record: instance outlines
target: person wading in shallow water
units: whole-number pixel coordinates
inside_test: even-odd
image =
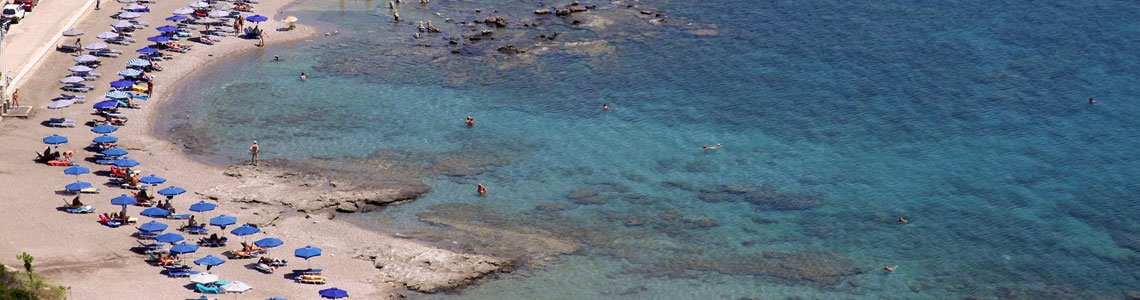
[[[253,141],[252,145],[250,146],[249,150],[251,154],[251,164],[256,165],[257,165],[258,159],[259,149],[260,151],[257,141]]]
[[[486,188],[482,183],[478,184],[477,191],[479,195],[480,196],[484,196],[487,192]]]

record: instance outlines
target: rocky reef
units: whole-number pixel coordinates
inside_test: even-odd
[[[823,205],[823,196],[817,194],[786,192],[777,191],[773,185],[765,185],[758,188],[752,185],[744,184],[726,184],[700,189],[699,197],[702,201],[714,203],[721,202],[732,202],[741,201],[753,204],[759,209],[764,210],[804,210],[818,207]]]
[[[410,290],[421,292],[430,293],[453,289],[467,285],[490,274],[513,271],[513,265],[510,260],[480,255],[459,253],[437,249],[410,248],[399,243],[380,246],[356,249],[356,258],[371,261],[380,272],[380,276],[386,282],[398,284]]]

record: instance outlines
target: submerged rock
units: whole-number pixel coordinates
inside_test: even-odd
[[[566,197],[573,202],[579,204],[588,205],[605,204],[607,201],[607,199],[601,196],[599,191],[587,188],[581,188],[571,191]]]
[[[514,268],[513,263],[509,260],[480,255],[458,253],[436,249],[413,251],[405,251],[398,246],[387,245],[373,248],[357,249],[356,258],[372,261],[385,282],[394,283],[411,290],[428,293],[432,293],[464,286],[490,274],[502,272],[511,272]]]
[[[815,194],[801,193],[777,192],[773,186],[765,186],[758,189],[751,185],[732,184],[717,186],[700,190],[698,198],[703,201],[712,203],[723,202],[735,202],[742,201],[754,204],[757,208],[765,210],[801,210],[815,208],[823,205],[823,196]]]

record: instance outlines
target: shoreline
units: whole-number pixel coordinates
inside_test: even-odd
[[[59,175],[61,169],[22,160],[27,157],[19,154],[40,151],[39,137],[56,133],[70,137],[73,142],[60,149],[75,149],[79,157],[90,156],[88,152],[79,149],[85,141],[94,136],[87,126],[60,129],[39,125],[45,118],[61,116],[86,121],[85,107],[92,102],[57,111],[41,111],[31,118],[2,123],[0,127],[9,131],[9,142],[0,147],[14,156],[1,160],[0,189],[19,200],[0,204],[0,209],[15,217],[0,218],[0,225],[15,232],[0,249],[0,263],[17,266],[14,253],[27,252],[35,255],[38,272],[47,276],[52,282],[71,287],[70,299],[93,299],[113,289],[120,299],[150,299],[155,293],[182,298],[196,298],[199,294],[185,287],[186,278],[168,278],[158,273],[161,269],[143,262],[145,257],[129,250],[136,245],[130,229],[110,229],[96,223],[94,215],[71,215],[54,210],[68,193],[56,192],[53,196],[47,192],[74,180],[91,181],[104,192],[82,198],[101,212],[117,211],[106,199],[128,191],[101,184],[106,180],[89,174],[75,178]],[[244,281],[255,288],[241,297],[272,297],[309,298],[321,289],[336,286],[362,298],[397,298],[408,289],[430,292],[449,290],[469,283],[488,274],[511,270],[511,263],[504,259],[447,251],[417,241],[373,231],[349,222],[317,217],[327,207],[306,213],[294,213],[286,206],[252,202],[244,203],[221,200],[219,209],[208,215],[224,213],[238,216],[240,223],[261,224],[264,234],[249,236],[251,240],[269,236],[281,238],[287,244],[271,251],[273,256],[290,260],[292,266],[303,266],[299,259],[287,255],[288,250],[308,245],[324,248],[326,253],[312,262],[325,269],[329,284],[313,286],[293,283],[274,274],[266,275],[245,266],[249,261],[232,260],[212,271],[227,280]],[[233,37],[213,46],[194,44],[195,49],[163,63],[164,71],[154,73],[158,90],[149,101],[149,108],[129,111],[132,121],[115,133],[133,158],[144,164],[138,169],[147,174],[158,174],[170,180],[167,184],[181,186],[192,192],[175,199],[177,209],[203,198],[207,191],[265,190],[264,186],[239,181],[223,174],[225,169],[198,161],[186,155],[175,141],[164,139],[159,130],[163,108],[187,99],[172,100],[187,80],[225,59],[214,58],[278,47],[321,37],[316,28],[299,24],[295,31],[271,33],[264,47],[251,48],[254,41]],[[71,56],[54,52],[47,55],[22,86],[22,98],[28,105],[43,107],[59,90],[55,79],[71,62]],[[76,27],[85,29],[93,36],[117,9],[118,3],[109,3],[103,10],[85,13]],[[100,88],[130,56],[104,60],[107,66],[99,72],[109,75],[92,84]],[[260,11],[272,11],[275,17],[297,1],[268,0],[256,5]],[[182,4],[160,3],[151,6],[155,11],[142,19],[156,19],[151,24],[159,24],[164,13]],[[223,250],[204,248],[186,257],[191,260]],[[260,24],[266,28],[277,28],[281,21],[273,20]],[[182,224],[178,220],[163,220],[173,228]],[[80,162],[96,171],[103,169],[87,162]],[[128,213],[137,214],[140,208],[130,207]],[[101,88],[88,97],[98,98]],[[287,198],[293,194],[278,194],[274,197]],[[188,243],[198,237],[186,235]]]

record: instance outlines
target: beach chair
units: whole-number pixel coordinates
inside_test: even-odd
[[[81,83],[77,84],[73,84],[64,86],[60,89],[62,89],[66,91],[73,92],[85,93],[90,91],[94,89],[94,87],[84,84]]]
[[[70,208],[64,209],[69,213],[90,213],[95,212],[96,209],[94,207],[93,209],[91,205],[82,205],[84,206],[79,206],[79,208]]]
[[[250,259],[255,257],[258,255],[258,251],[250,251],[234,250],[230,250],[223,254],[228,254],[229,258],[234,259]]]
[[[182,220],[189,219],[191,215],[192,214],[172,214],[167,217],[169,219]]]
[[[117,221],[113,220],[112,220],[105,214],[100,214],[99,216],[98,214],[99,222],[102,224],[109,227],[114,228],[120,227],[123,224]]]
[[[207,286],[200,283],[195,284],[195,286],[196,290],[200,293],[207,294],[222,294],[222,292],[220,288],[215,286]]]
[[[80,193],[87,194],[98,194],[100,191],[100,189],[94,187],[90,187],[88,188],[87,188],[80,190]]]
[[[51,160],[46,163],[50,166],[56,166],[63,167],[72,166],[72,162],[68,160]]]
[[[261,263],[259,263],[254,265],[254,269],[255,269],[262,272],[266,274],[272,274],[275,270],[273,267],[267,264]]]
[[[168,269],[164,271],[168,277],[177,278],[188,277],[191,275],[199,273],[199,271],[188,269]]]
[[[198,226],[187,226],[183,227],[184,231],[190,234],[207,234],[208,230],[206,226],[204,225],[200,225]]]
[[[57,97],[52,99],[52,101],[65,100],[73,100],[77,102],[78,103],[84,103],[80,100],[85,100],[85,96],[83,95],[78,95],[66,94],[62,93]]]
[[[139,231],[136,236],[140,239],[147,240],[152,240],[159,234],[152,232],[147,232]]]
[[[71,127],[75,127],[76,123],[75,119],[63,118],[50,118],[47,123],[48,126],[53,127],[65,127],[69,128]]]
[[[297,278],[297,282],[307,284],[325,284],[326,280],[323,276],[319,275],[302,275]]]
[[[58,51],[68,53],[72,53],[80,51],[81,49],[80,47],[73,45],[59,45],[57,48]]]

